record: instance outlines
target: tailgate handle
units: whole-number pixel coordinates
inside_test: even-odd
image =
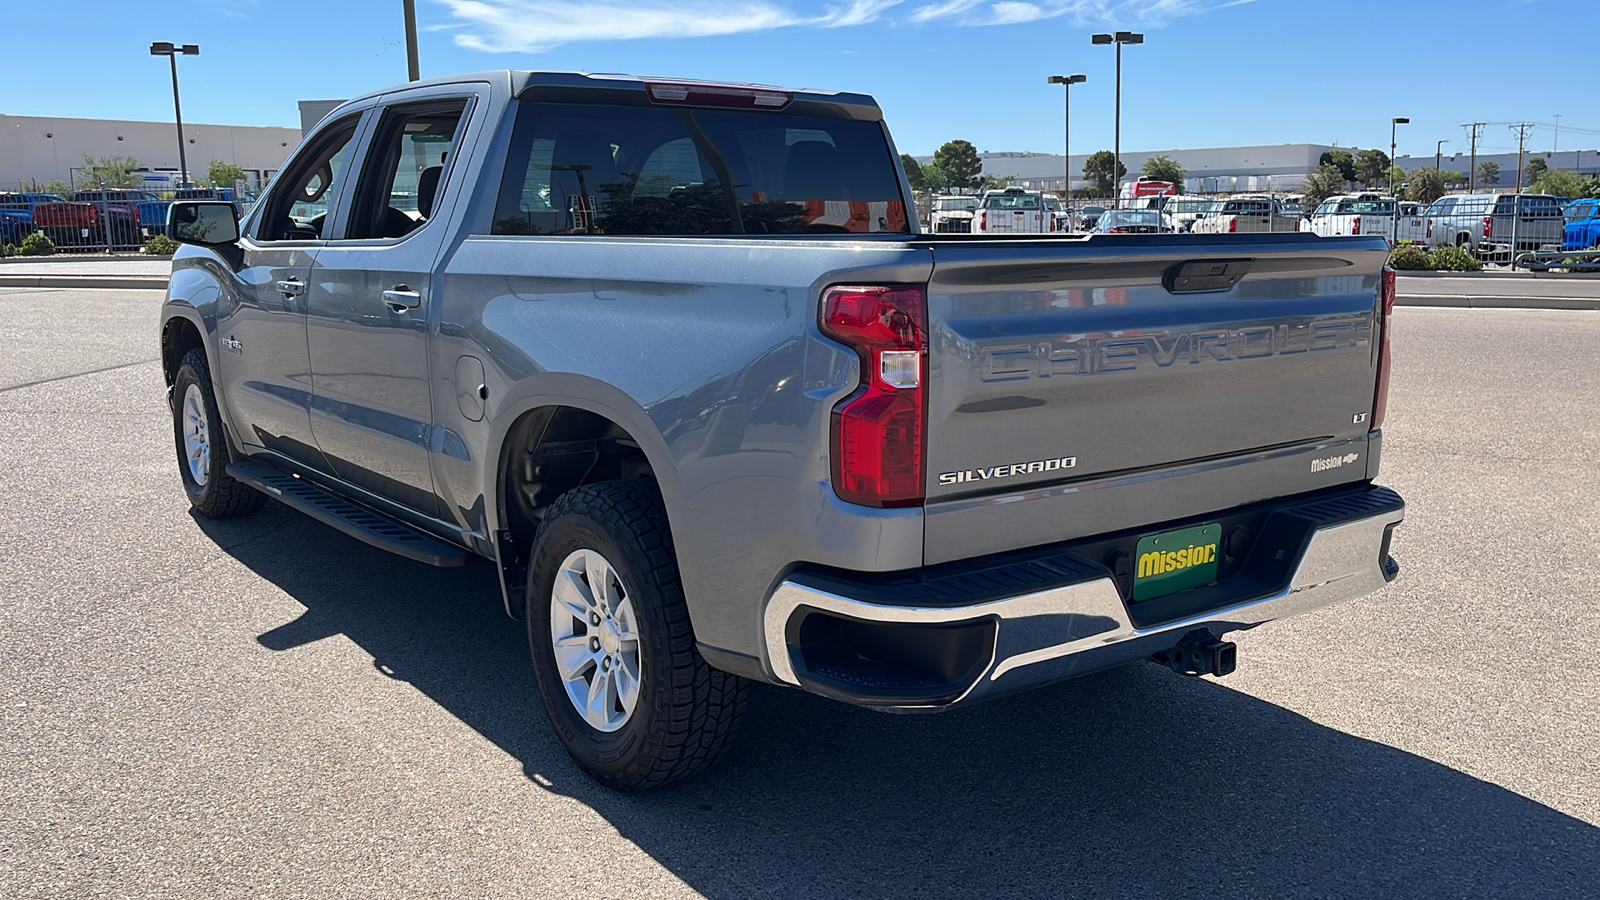
[[[1222,291],[1230,289],[1240,281],[1253,265],[1254,259],[1235,259],[1231,260],[1204,260],[1183,262],[1169,268],[1163,276],[1163,284],[1170,293]]]

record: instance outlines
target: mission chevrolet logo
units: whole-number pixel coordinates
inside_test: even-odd
[[[1214,542],[1197,546],[1192,544],[1183,549],[1174,551],[1158,551],[1142,554],[1138,561],[1138,578],[1144,578],[1176,572],[1202,565],[1215,562],[1218,545]]]
[[[1358,453],[1350,453],[1341,457],[1337,456],[1319,459],[1311,459],[1311,473],[1317,473],[1337,468],[1355,462],[1360,458]]]
[[[1076,456],[994,466],[983,469],[971,469],[940,474],[938,483],[943,486],[1011,477],[1019,475],[1053,472],[1074,468],[1077,462]]]

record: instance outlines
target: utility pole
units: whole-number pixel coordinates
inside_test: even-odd
[[[1555,123],[1554,134],[1552,144],[1552,157],[1557,152],[1558,148],[1560,119],[1563,117],[1562,114],[1554,114]]]
[[[1483,122],[1475,122],[1461,125],[1461,127],[1470,129],[1471,143],[1469,170],[1469,193],[1476,193],[1476,179],[1477,175],[1476,150],[1479,134],[1479,130],[1487,124]]]
[[[1521,123],[1507,127],[1518,134],[1518,153],[1516,178],[1514,192],[1520,194],[1522,186],[1523,165],[1525,144],[1528,132],[1534,127],[1534,123]]]
[[[415,82],[420,80],[420,75],[415,4],[415,0],[403,0],[409,81]]]

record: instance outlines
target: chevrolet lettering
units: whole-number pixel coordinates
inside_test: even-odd
[[[1385,237],[1271,233],[1211,235],[926,232],[878,105],[865,94],[559,72],[499,71],[410,83],[357,96],[315,123],[248,211],[219,201],[174,201],[167,234],[181,245],[160,316],[159,351],[175,449],[173,479],[198,517],[239,518],[275,501],[416,565],[454,567],[482,559],[532,654],[531,696],[576,764],[606,786],[634,792],[705,771],[727,749],[746,704],[794,702],[769,683],[877,710],[938,711],[1149,659],[1186,675],[1226,675],[1235,665],[1228,634],[1373,593],[1399,575],[1390,540],[1405,511],[1399,495],[1375,483],[1387,400],[1394,282]],[[418,576],[412,604],[475,603]],[[1295,677],[1337,682],[1338,662],[1312,663]],[[1022,207],[1006,191],[987,219]],[[1067,724],[1062,741],[1094,740]],[[515,669],[500,688],[522,689]]]

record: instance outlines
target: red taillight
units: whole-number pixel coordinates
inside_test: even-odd
[[[1238,229],[1237,226],[1237,218],[1230,220],[1229,225],[1229,233],[1236,233]]]
[[[924,454],[926,359],[926,296],[921,285],[830,287],[823,296],[821,328],[825,334],[855,349],[861,360],[861,383],[857,390],[835,407],[832,418],[832,473],[835,492],[847,502],[876,507],[902,507],[922,504],[924,496]]]
[[[1380,291],[1381,316],[1379,323],[1379,358],[1374,403],[1369,430],[1378,430],[1385,419],[1390,382],[1391,358],[1391,330],[1390,325],[1397,292],[1395,269],[1384,267],[1381,274]]]
[[[1354,235],[1361,235],[1361,228],[1362,220],[1360,216],[1356,216],[1353,220],[1353,224],[1351,234]]]
[[[1492,235],[1492,217],[1484,217],[1483,224],[1482,236],[1489,239]]]
[[[986,211],[980,211],[978,221],[979,230],[986,230]]]
[[[1429,219],[1427,223],[1425,236],[1431,240],[1433,231],[1431,219]]]

